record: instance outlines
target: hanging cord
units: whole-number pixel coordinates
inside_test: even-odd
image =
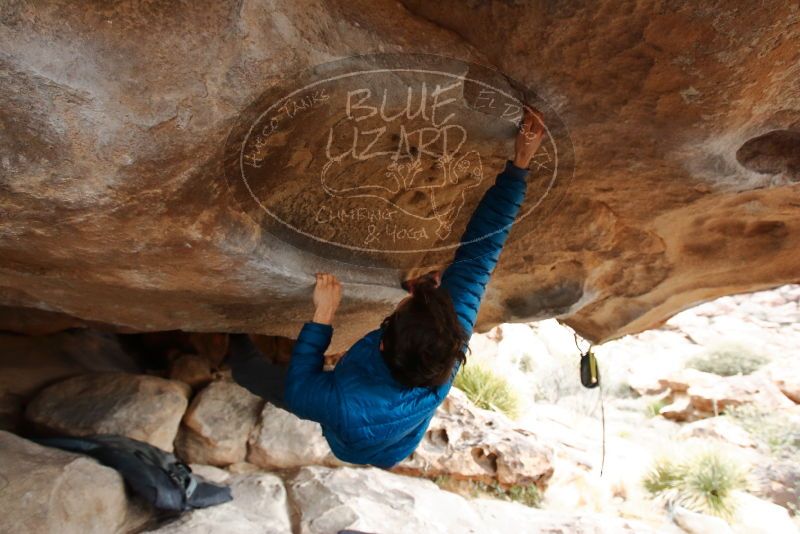
[[[601,465],[600,476],[603,477],[605,459],[606,455],[606,427],[605,423],[604,402],[604,396],[602,384],[600,382],[599,386],[601,413],[602,437],[602,448]]]
[[[606,452],[606,432],[603,389],[599,371],[599,366],[595,356],[592,350],[594,346],[590,343],[586,350],[581,349],[578,341],[578,337],[577,333],[573,332],[576,347],[581,355],[580,376],[582,385],[588,389],[599,388],[599,398],[601,410],[602,442],[602,450],[600,476],[603,476]]]

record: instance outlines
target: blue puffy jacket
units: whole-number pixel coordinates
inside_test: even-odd
[[[294,347],[286,381],[285,402],[289,409],[300,418],[319,422],[334,455],[345,462],[391,467],[411,454],[422,439],[437,407],[442,403],[449,391],[459,366],[455,366],[450,381],[435,389],[423,387],[410,388],[402,386],[392,376],[379,351],[382,332],[380,328],[370,332],[352,346],[340,360],[333,371],[323,371],[323,356],[329,345],[333,331],[331,326],[308,321],[302,328]],[[483,197],[468,224],[453,262],[442,275],[441,286],[448,290],[463,328],[471,336],[482,296],[525,195],[528,170],[515,167],[511,160],[507,160],[505,167]]]

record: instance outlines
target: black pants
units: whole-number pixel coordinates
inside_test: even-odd
[[[233,380],[252,393],[281,408],[288,409],[283,401],[285,388],[285,381],[288,367],[270,362],[246,334],[231,334],[229,338],[229,351],[226,361],[231,368]]]

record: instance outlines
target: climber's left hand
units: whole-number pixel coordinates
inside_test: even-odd
[[[316,285],[314,290],[313,299],[315,310],[313,321],[322,324],[332,324],[335,314],[339,306],[341,295],[341,286],[338,280],[335,276],[328,273],[316,273]]]

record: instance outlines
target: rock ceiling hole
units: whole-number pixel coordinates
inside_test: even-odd
[[[786,130],[775,130],[765,134],[751,139],[744,143],[736,152],[737,161],[747,169],[764,174],[784,174],[793,181],[800,181],[800,131]]]

